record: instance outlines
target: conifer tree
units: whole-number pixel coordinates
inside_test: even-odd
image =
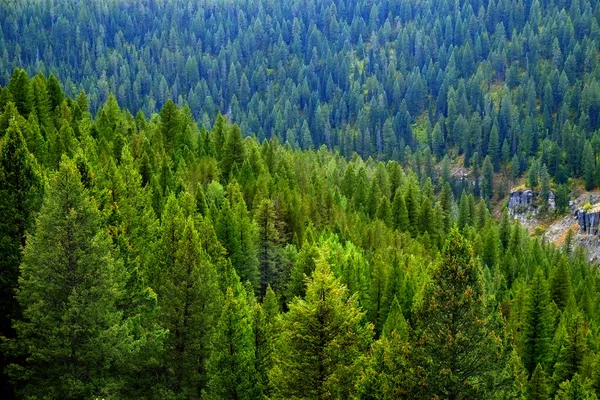
[[[268,378],[268,373],[272,367],[272,356],[273,340],[275,333],[276,319],[280,312],[279,301],[276,295],[269,286],[267,290],[262,304],[257,304],[254,313],[254,322],[253,326],[255,341],[254,339],[255,349],[255,368],[258,377],[256,381],[258,391],[261,392],[266,396],[270,396],[270,390]]]
[[[207,380],[206,365],[209,354],[208,346],[219,309],[219,298],[217,272],[202,249],[198,233],[190,216],[185,221],[180,210],[174,203],[175,199],[172,196],[168,203],[163,226],[162,259],[168,261],[161,266],[160,276],[156,287],[160,308],[159,316],[162,324],[169,332],[166,342],[165,365],[168,370],[168,388],[177,394],[182,394],[187,397],[198,397]]]
[[[554,368],[554,373],[552,377],[555,389],[563,382],[570,380],[578,373],[580,373],[586,356],[588,351],[587,341],[585,335],[585,328],[583,318],[581,314],[575,314],[572,318],[568,325],[566,339],[560,350],[559,356]]]
[[[20,114],[25,118],[27,118],[33,109],[33,93],[31,87],[31,83],[26,72],[24,70],[16,68],[10,80],[8,87],[12,95],[12,99]]]
[[[550,397],[548,392],[547,379],[544,370],[540,364],[537,364],[529,382],[529,390],[528,392],[530,400],[548,400]]]
[[[253,332],[251,314],[244,289],[238,281],[234,286],[227,289],[221,314],[217,322],[215,335],[212,341],[210,357],[208,364],[209,381],[204,397],[208,399],[236,399],[245,400],[260,399],[262,396],[256,383],[254,334]]]
[[[394,224],[394,228],[402,232],[407,230],[409,227],[409,222],[408,213],[405,202],[403,193],[402,193],[400,188],[398,188],[395,193],[392,205],[392,216]]]
[[[0,146],[0,297],[0,337],[10,338],[14,337],[14,331],[11,326],[11,319],[19,317],[19,309],[15,294],[18,282],[19,272],[19,267],[22,257],[22,249],[26,242],[26,235],[34,226],[34,213],[39,209],[42,192],[42,186],[41,177],[35,161],[29,152],[17,123],[13,117]],[[0,354],[0,388],[5,388],[6,381],[3,371],[8,359],[5,354]],[[9,393],[10,389],[6,388],[5,392]]]
[[[475,398],[484,398],[493,392],[492,387],[494,375],[500,370],[502,362],[502,339],[498,336],[502,329],[493,310],[489,309],[487,297],[483,287],[482,272],[476,263],[471,246],[456,230],[452,230],[442,252],[442,259],[433,273],[432,280],[425,288],[422,300],[415,313],[414,356],[413,362],[419,377],[414,389],[416,397]]]
[[[278,228],[279,223],[273,202],[269,199],[264,199],[258,206],[256,210],[255,220],[258,227],[258,258],[260,277],[260,292],[263,296],[266,291],[267,286],[276,284],[278,279],[278,263],[280,256],[282,240],[280,232]]]
[[[555,397],[556,400],[597,400],[597,396],[592,390],[585,386],[582,378],[579,374],[575,374],[571,380],[563,382],[560,387]]]
[[[245,148],[242,137],[241,131],[238,125],[233,125],[229,130],[225,139],[223,151],[223,156],[221,162],[221,169],[223,177],[228,180],[231,173],[235,164],[239,170],[241,168],[245,158]]]
[[[123,318],[123,313],[117,309],[116,300],[122,296],[127,275],[121,263],[114,261],[109,237],[101,227],[98,212],[81,182],[79,171],[73,162],[65,158],[61,163],[59,171],[53,176],[37,224],[37,230],[28,240],[25,248],[17,299],[23,311],[21,319],[15,322],[18,346],[28,354],[21,375],[25,382],[21,393],[22,397],[79,398],[109,397],[117,394],[124,379],[114,371],[140,348],[133,338],[131,321]]]
[[[561,257],[557,264],[553,270],[550,280],[550,290],[551,298],[561,311],[564,310],[571,296],[571,282],[566,259]]]
[[[350,296],[347,289],[333,276],[324,249],[317,262],[316,268],[308,282],[306,299],[296,298],[289,304],[289,311],[281,316],[273,352],[273,367],[269,374],[274,399],[301,398],[313,399],[334,398],[345,399],[353,393],[359,371],[358,361],[370,343],[372,336],[372,326],[364,321],[364,313],[359,309],[356,295]]]
[[[525,313],[525,319],[523,329],[523,364],[531,375],[538,364],[544,366],[548,364],[552,333],[552,317],[550,307],[550,298],[546,282],[541,271],[537,269],[532,280]]]

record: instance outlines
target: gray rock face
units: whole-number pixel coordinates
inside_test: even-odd
[[[590,235],[597,235],[599,230],[600,222],[600,210],[590,210],[592,211],[577,210],[575,212],[575,216],[578,222],[580,229],[580,233],[586,233]]]
[[[521,213],[525,212],[530,211],[533,201],[533,192],[530,190],[520,190],[511,192],[509,199],[508,207],[511,212],[516,213]]]
[[[520,214],[531,213],[535,213],[537,210],[533,203],[535,196],[534,191],[526,189],[522,190],[511,191],[508,204],[508,208],[511,214],[515,215]],[[555,194],[551,191],[548,196],[548,211],[552,212],[556,210]]]

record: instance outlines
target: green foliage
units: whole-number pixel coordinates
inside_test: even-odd
[[[100,217],[87,191],[81,183],[79,172],[73,162],[65,158],[61,163],[59,171],[53,176],[37,222],[36,232],[29,237],[25,248],[17,297],[23,313],[22,319],[15,323],[19,347],[28,356],[22,368],[13,367],[12,372],[25,380],[21,395],[38,397],[77,398],[103,397],[115,395],[124,383],[122,377],[115,373],[120,366],[140,349],[132,333],[135,326],[134,321],[124,318],[115,301],[122,295],[127,276],[122,264],[114,259],[110,239],[100,224]]]
[[[442,259],[434,270],[431,282],[426,285],[421,302],[415,313],[414,360],[414,368],[419,377],[413,388],[419,396],[432,397],[441,396],[451,398],[486,398],[492,391],[492,381],[502,362],[502,338],[498,336],[503,331],[495,317],[484,290],[482,272],[476,264],[471,246],[457,231],[452,230],[442,252]]]
[[[361,356],[368,346],[372,337],[372,326],[364,321],[364,314],[359,308],[356,295],[350,296],[346,287],[333,276],[326,258],[326,250],[322,250],[314,271],[308,283],[305,299],[296,298],[289,305],[290,310],[280,318],[273,356],[273,368],[269,374],[274,398],[346,398],[353,393],[360,369],[358,363]]]
[[[235,289],[228,288],[225,297],[224,302],[216,328],[215,336],[212,341],[210,357],[208,364],[209,381],[204,398],[209,399],[258,399],[262,395],[257,391],[260,387],[255,384],[256,375],[255,364],[255,348],[251,314],[246,298],[246,292],[238,282]]]

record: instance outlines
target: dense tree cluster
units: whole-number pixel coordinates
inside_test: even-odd
[[[420,159],[402,166],[398,162],[346,157],[326,150],[299,150],[274,138],[262,141],[242,135],[240,128],[219,114],[211,126],[196,123],[189,109],[168,101],[151,118],[122,109],[111,95],[93,116],[85,92],[74,98],[65,96],[57,79],[39,74],[31,79],[18,69],[7,87],[1,88],[0,139],[0,194],[2,391],[23,398],[66,398],[347,399],[443,398],[464,399],[593,399],[600,394],[600,270],[587,262],[582,248],[559,249],[531,235],[504,212],[498,221],[492,219],[486,201],[465,190],[455,196],[448,172],[429,174]]]
[[[12,101],[25,119],[34,108],[41,124],[54,116],[41,114],[35,86],[28,92],[25,75],[10,76],[15,67],[25,68],[32,77],[39,71],[61,77],[70,96],[85,88],[93,112],[100,109],[112,92],[124,107],[151,115],[173,99],[209,127],[221,110],[246,133],[261,139],[277,136],[280,142],[305,149],[318,148],[322,143],[344,155],[375,156],[405,162],[411,153],[440,160],[449,150],[463,156],[464,165],[483,169],[482,195],[489,198],[495,192],[487,171],[505,166],[515,178],[532,166],[534,184],[543,168],[561,186],[571,177],[582,177],[588,189],[600,185],[597,165],[600,152],[600,94],[598,48],[600,41],[600,3],[596,0],[428,0],[420,1],[290,0],[228,1],[136,0],[125,2],[50,1],[20,1],[0,4],[0,84],[9,84]],[[62,102],[55,77],[47,87],[53,109]],[[229,175],[229,159],[220,172]],[[6,104],[8,93],[3,94],[0,104]],[[177,129],[170,121],[164,129]]]

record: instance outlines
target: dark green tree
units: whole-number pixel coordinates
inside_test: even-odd
[[[413,367],[418,377],[414,385],[414,396],[426,398],[441,397],[453,399],[462,399],[487,398],[493,391],[493,379],[502,366],[502,328],[484,290],[482,272],[476,263],[471,245],[456,230],[452,230],[442,252],[442,258],[433,273],[432,280],[424,289],[423,298],[415,313],[415,330],[413,340],[414,352]]]
[[[87,191],[83,186],[76,165],[67,159],[63,159],[58,172],[53,176],[37,222],[36,232],[28,239],[24,254],[17,298],[22,309],[22,318],[15,322],[18,347],[28,354],[22,369],[13,369],[24,381],[20,396],[44,397],[70,399],[117,396],[124,379],[117,372],[118,368],[138,351],[139,345],[134,339],[133,330],[136,324],[124,318],[115,301],[123,295],[127,274],[121,263],[114,261],[111,240],[101,227],[99,214]]]

